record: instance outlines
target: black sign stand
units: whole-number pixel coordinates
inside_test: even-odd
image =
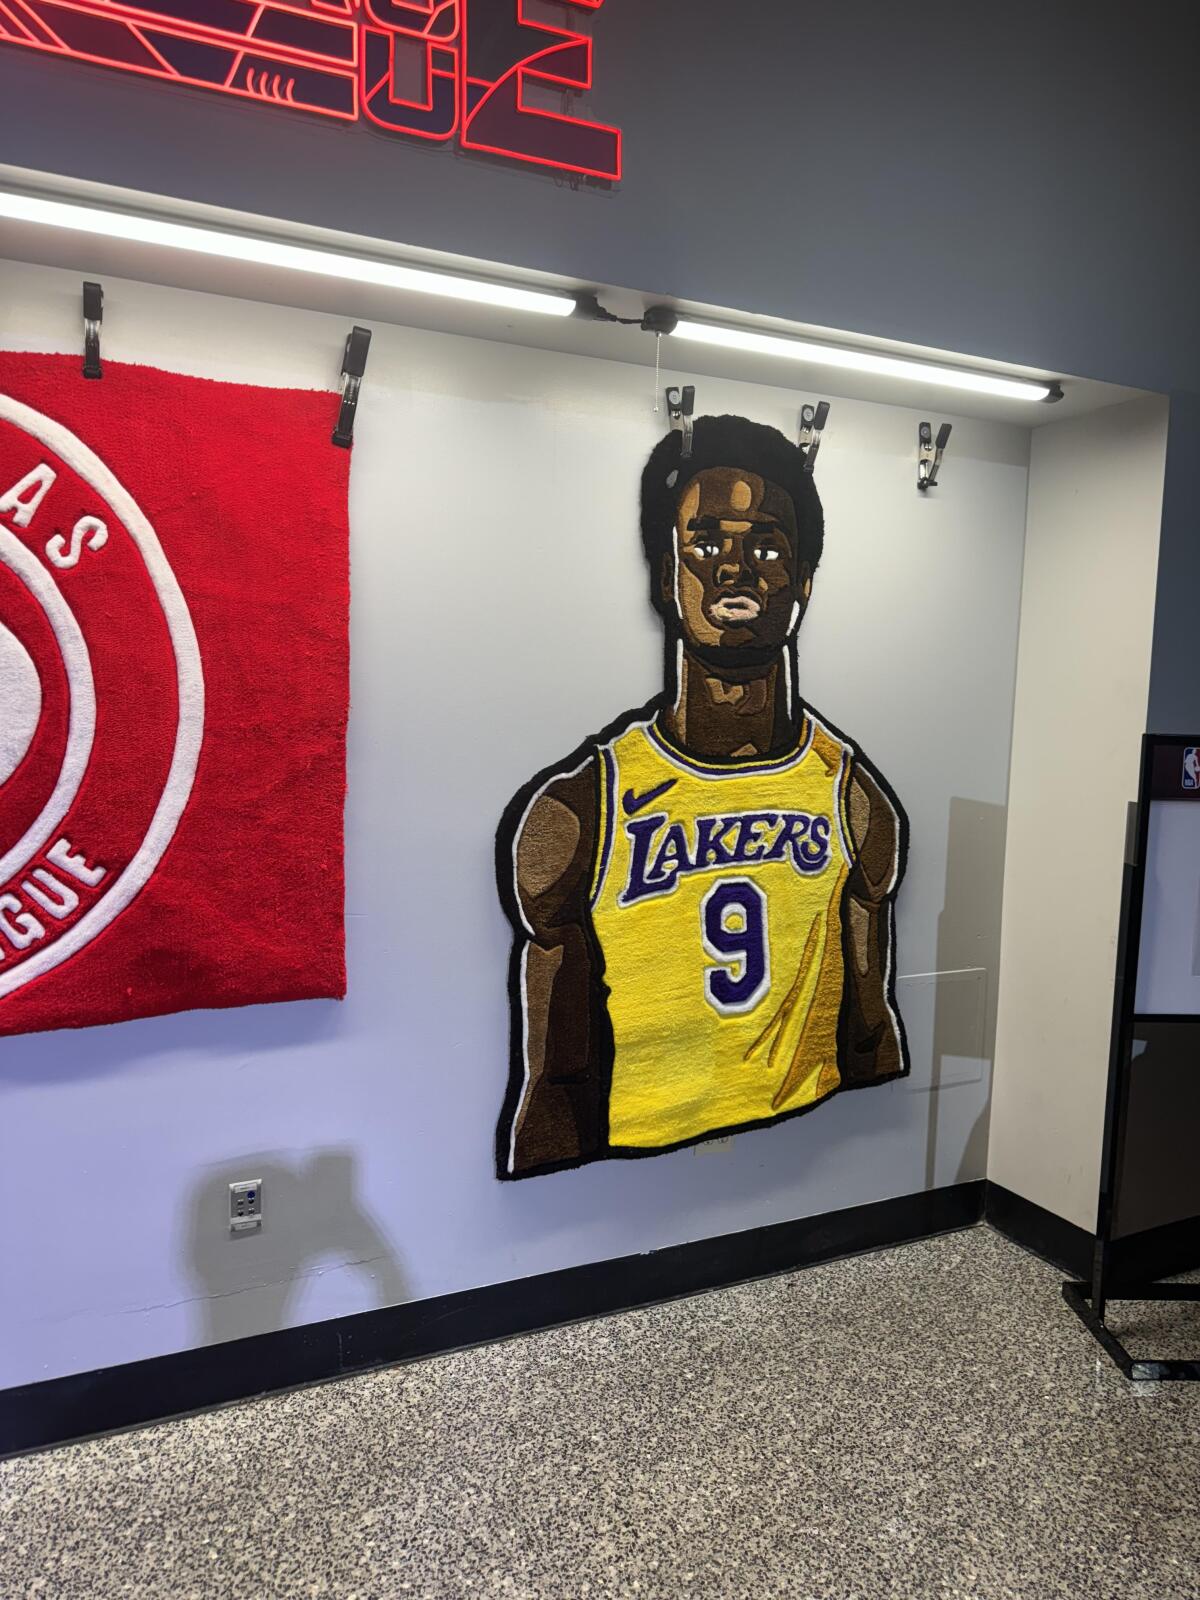
[[[1129,1100],[1139,956],[1143,916],[1149,819],[1156,771],[1186,746],[1200,747],[1200,736],[1143,736],[1138,801],[1129,818],[1123,875],[1113,1014],[1095,1246],[1091,1282],[1065,1281],[1062,1296],[1125,1375],[1133,1381],[1200,1380],[1200,1360],[1163,1360],[1134,1358],[1105,1322],[1109,1299],[1143,1302],[1200,1301],[1200,1284],[1149,1283],[1137,1291],[1123,1287],[1114,1295],[1112,1288],[1113,1233],[1123,1134]],[[1200,1015],[1186,1019],[1200,1027]]]

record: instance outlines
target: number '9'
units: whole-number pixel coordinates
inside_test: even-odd
[[[766,992],[770,983],[766,896],[761,889],[747,878],[719,880],[708,892],[701,903],[701,932],[704,948],[718,963],[704,970],[705,999],[720,1013],[739,1013],[754,1009]]]

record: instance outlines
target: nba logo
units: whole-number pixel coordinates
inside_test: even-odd
[[[1195,790],[1200,788],[1200,750],[1196,747],[1186,747],[1184,752],[1182,774],[1182,786],[1184,790]]]

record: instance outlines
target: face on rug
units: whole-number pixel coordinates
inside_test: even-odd
[[[719,467],[702,470],[685,486],[679,501],[676,523],[676,556],[664,558],[662,579],[664,601],[677,607],[684,645],[703,655],[716,652],[731,666],[741,654],[759,659],[782,649],[793,627],[803,613],[811,588],[811,569],[797,558],[798,538],[795,509],[790,496],[778,486],[744,469]]]

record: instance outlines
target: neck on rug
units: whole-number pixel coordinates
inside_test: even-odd
[[[784,652],[765,665],[750,667],[718,665],[702,661],[685,647],[681,654],[675,700],[659,715],[664,734],[686,752],[703,759],[763,757],[782,753],[796,746],[803,718],[791,695],[789,663]]]

